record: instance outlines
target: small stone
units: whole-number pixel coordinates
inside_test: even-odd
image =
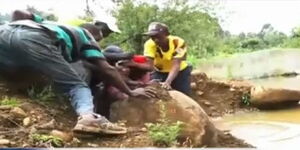
[[[235,112],[233,110],[229,110],[228,113],[233,114]]]
[[[37,117],[36,115],[37,120],[41,120],[42,116],[38,115]]]
[[[99,147],[99,145],[91,143],[86,144],[91,147]]]
[[[78,138],[74,137],[72,141],[72,143],[81,143],[81,142]]]
[[[37,129],[35,127],[31,127],[29,133],[32,134],[37,132]]]
[[[53,119],[47,123],[41,125],[36,128],[45,129],[55,129],[57,124],[55,120]]]
[[[232,87],[228,90],[233,91],[237,90],[236,89]]]
[[[214,106],[212,106],[211,105],[210,110],[216,110],[218,109]]]
[[[204,92],[200,91],[198,91],[196,92],[198,96],[200,96],[204,94]]]
[[[28,114],[31,114],[31,110],[32,112],[33,110],[32,111],[33,105],[29,103],[24,102],[26,103],[22,103],[19,107],[25,111],[30,113]]]
[[[204,104],[208,106],[209,106],[213,105],[208,101],[204,101]]]
[[[148,130],[145,128],[141,128],[142,133],[143,132],[146,132]]]
[[[10,146],[16,145],[16,142],[10,141]]]
[[[4,106],[0,106],[0,110],[9,110],[13,107],[10,106],[7,106],[3,105]]]
[[[27,143],[24,143],[22,146],[24,148],[29,147],[31,146]]]
[[[197,84],[194,82],[191,83],[191,88],[195,90],[197,88]]]
[[[0,145],[9,145],[10,143],[10,141],[6,139],[0,139]]]
[[[30,117],[25,117],[27,118],[23,119],[23,126],[27,127],[31,125],[31,121]]]
[[[25,113],[25,111],[18,107],[14,107],[10,112],[12,114],[16,117],[20,118],[24,118],[28,115]]]
[[[215,112],[211,113],[212,118],[213,117],[215,117],[219,116],[219,114]]]
[[[53,130],[49,133],[53,136],[56,136],[60,138],[66,142],[69,142],[73,140],[73,137],[71,133],[68,133],[57,130]]]
[[[124,126],[122,127],[126,126],[126,124],[122,122],[117,124],[120,126]]]

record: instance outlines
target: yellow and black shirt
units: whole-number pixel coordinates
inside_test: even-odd
[[[144,45],[144,56],[146,56],[154,59],[154,65],[156,69],[160,72],[164,72],[166,73],[170,72],[170,71],[172,67],[172,62],[173,58],[181,58],[182,60],[180,66],[180,71],[185,69],[188,65],[188,63],[186,61],[186,56],[187,50],[186,45],[183,39],[179,37],[170,35],[167,37],[169,40],[169,50],[165,52],[157,45],[155,43],[152,39],[147,40],[145,44]]]

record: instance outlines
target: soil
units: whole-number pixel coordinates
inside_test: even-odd
[[[193,91],[191,97],[200,104],[200,105],[210,117],[220,117],[226,114],[231,114],[240,111],[256,111],[259,109],[249,106],[242,101],[243,97],[250,96],[251,85],[244,81],[233,81],[235,80],[225,82],[215,81],[208,78],[203,72],[198,74],[193,74],[192,79],[192,87]]]
[[[121,136],[90,135],[84,137],[75,135],[70,131],[76,122],[76,116],[69,103],[66,99],[58,97],[43,101],[30,99],[24,89],[14,89],[7,85],[7,83],[0,81],[0,95],[15,98],[20,103],[17,107],[23,110],[26,113],[22,115],[17,115],[11,112],[15,107],[8,107],[0,106],[0,140],[7,139],[9,143],[0,144],[0,148],[9,147],[47,147],[56,146],[52,143],[34,141],[31,137],[33,133],[45,134],[49,134],[55,130],[59,130],[65,139],[63,147],[156,147],[150,139],[145,128],[133,128],[129,127],[129,133],[125,135]],[[199,103],[209,116],[214,117],[219,117],[227,113],[233,113],[237,111],[249,111],[256,110],[241,103],[241,97],[250,91],[249,86],[233,82],[229,83],[223,83],[211,80],[204,74],[197,74],[192,77],[193,85],[193,93],[192,97]],[[229,133],[225,131],[220,131],[218,138],[220,143],[219,147],[252,147],[252,146],[234,137]],[[30,118],[30,124],[24,125],[25,118]]]

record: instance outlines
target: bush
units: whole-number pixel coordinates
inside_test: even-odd
[[[172,123],[167,119],[166,114],[166,110],[164,102],[160,101],[158,103],[160,107],[160,118],[158,122],[159,123],[147,123],[146,125],[150,137],[156,145],[165,146],[176,146],[177,144],[177,138],[182,128],[183,123],[179,121]]]
[[[20,102],[15,98],[10,98],[6,96],[4,96],[0,102],[0,106],[7,106],[16,107],[20,105]]]

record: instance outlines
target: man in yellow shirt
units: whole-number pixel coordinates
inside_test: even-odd
[[[170,35],[167,25],[157,22],[153,22],[149,25],[148,32],[144,33],[150,37],[144,45],[144,54],[148,59],[147,63],[148,67],[154,69],[154,73],[152,75],[151,79],[157,79],[161,82],[163,87],[167,89],[171,89],[172,88],[182,92],[189,95],[191,91],[190,84],[190,76],[192,68],[186,61],[187,50],[185,42],[182,38],[176,36]]]

